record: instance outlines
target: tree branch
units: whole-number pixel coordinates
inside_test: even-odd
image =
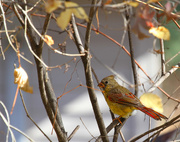
[[[180,67],[180,63],[179,63],[173,67],[161,77],[160,76],[159,81],[158,79],[156,83],[154,83],[154,84],[148,91],[148,92],[152,92],[166,79]],[[172,97],[170,95],[166,95],[167,97],[179,103],[180,103],[180,100]]]
[[[138,91],[138,80],[136,67],[135,63],[134,54],[134,49],[132,45],[131,29],[130,24],[130,19],[129,12],[127,9],[125,12],[126,17],[126,21],[128,21],[127,25],[125,26],[127,26],[128,38],[130,50],[130,53],[131,57],[130,55],[131,60],[131,64],[133,72],[134,81],[135,89],[134,95],[138,96],[137,95]]]
[[[86,84],[88,87],[88,91],[91,102],[95,116],[97,122],[102,138],[103,142],[108,142],[109,140],[107,136],[107,134],[103,120],[100,110],[97,100],[96,95],[93,89],[91,89],[95,87],[94,86],[92,76],[92,70],[90,60],[90,53],[89,49],[90,37],[92,23],[93,17],[95,13],[95,7],[91,7],[89,15],[89,22],[87,26],[85,40],[85,49],[87,52],[86,51],[85,56],[81,56],[82,61],[84,66],[85,75],[86,79]],[[78,48],[80,54],[82,51],[81,42],[79,42],[79,40],[74,33],[74,37],[76,44],[77,48]],[[94,5],[98,2],[95,0],[94,0],[92,1],[92,5]],[[76,26],[77,25],[73,24],[73,28],[76,28]]]
[[[136,137],[131,139],[131,140],[128,141],[131,142],[135,142],[139,139],[150,133],[158,130],[159,131],[157,132],[156,133],[151,135],[150,137],[152,137],[161,131],[169,127],[170,126],[174,125],[174,124],[179,122],[180,120],[179,121],[180,115],[179,115],[177,116],[168,122],[166,122],[166,123],[159,126],[144,133]]]
[[[32,48],[32,49],[38,57],[41,60],[39,60],[35,57],[34,57],[36,62],[38,78],[40,94],[41,94],[41,98],[45,108],[48,116],[51,122],[52,125],[53,123],[56,110],[56,97],[54,91],[53,91],[51,83],[49,79],[48,74],[45,67],[42,62],[43,61],[42,56],[42,45],[43,43],[40,39],[40,43],[38,45],[38,36],[34,30],[31,26],[32,22],[31,24],[29,24],[29,20],[27,20],[27,25],[22,25],[25,28],[27,26],[27,34],[30,41],[30,45]],[[67,139],[63,124],[62,123],[62,119],[60,114],[59,107],[57,110],[57,114],[55,123],[54,128],[59,142],[66,142],[67,140]],[[47,29],[48,24],[46,22],[49,22],[50,18],[50,16],[48,15],[46,16],[46,20],[43,28],[44,34]],[[24,13],[23,14],[23,16],[25,17],[28,15]],[[24,11],[24,12],[28,12],[26,11],[28,10]],[[21,22],[20,22],[21,24],[23,23]]]

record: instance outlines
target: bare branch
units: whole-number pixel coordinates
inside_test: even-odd
[[[128,34],[128,38],[130,50],[130,53],[131,57],[130,55],[131,60],[131,64],[133,72],[134,79],[135,91],[134,95],[138,96],[137,95],[138,91],[138,79],[137,72],[135,64],[134,53],[134,49],[132,43],[131,31],[130,20],[130,15],[128,10],[125,11],[126,21],[129,21],[126,26],[127,28]]]
[[[166,122],[166,123],[161,125],[146,132],[136,137],[131,139],[131,140],[128,141],[130,142],[134,142],[141,138],[150,133],[158,130],[159,131],[149,137],[150,139],[152,137],[161,131],[169,127],[170,126],[174,125],[174,124],[179,122],[180,121],[179,117],[180,119],[180,115],[179,115],[177,116],[168,122]]]
[[[33,123],[42,133],[50,142],[52,142],[50,139],[42,130],[31,117],[29,114],[27,109],[25,103],[22,92],[21,93],[21,89],[19,90],[21,98],[25,112],[27,116]]]
[[[48,76],[45,65],[41,62],[43,62],[42,57],[42,49],[38,47],[38,41],[37,31],[35,27],[33,25],[27,13],[27,9],[26,11],[24,10],[19,6],[18,6],[22,11],[24,15],[25,19],[27,22],[24,27],[29,39],[29,40],[27,38],[26,40],[32,48],[33,52],[37,55],[40,60],[38,60],[35,56],[35,59],[37,67],[38,78],[39,82],[39,86],[41,97],[42,100],[49,118],[52,124],[53,124],[55,114],[56,110],[56,97],[54,92],[52,89],[51,83]],[[57,137],[59,141],[60,142],[66,142],[67,140],[66,134],[65,132],[60,113],[59,108],[57,110],[57,115],[54,128],[56,132]],[[29,41],[30,40],[30,43]]]
[[[76,127],[70,135],[69,134],[68,140],[69,142],[78,130],[80,127],[79,125],[77,126]]]
[[[160,43],[161,55],[161,73],[163,76],[166,72],[165,62],[165,58],[164,45],[164,40],[162,39],[160,39]]]
[[[153,92],[161,83],[165,81],[165,79],[166,79],[180,67],[180,63],[179,63],[173,67],[171,68],[173,69],[171,69],[167,72],[161,77],[160,77],[158,81],[157,79],[157,82],[147,91],[149,92]],[[167,97],[175,101],[180,103],[180,100],[172,97],[169,95],[167,95]]]
[[[95,13],[96,10],[95,7],[91,7],[89,15],[89,22],[87,26],[86,34],[85,39],[85,50],[87,51],[85,55],[86,56],[81,56],[82,61],[84,66],[84,70],[86,78],[86,84],[88,87],[88,91],[91,102],[95,116],[100,132],[101,133],[102,139],[104,142],[108,142],[109,141],[107,135],[107,134],[103,120],[100,110],[97,100],[96,95],[93,88],[94,88],[94,86],[92,76],[92,70],[91,68],[89,47],[90,37],[92,23],[93,17]],[[80,54],[82,49],[81,47],[80,49],[79,41],[77,41],[77,37],[75,37],[76,35],[74,34],[75,42],[76,40],[76,45],[79,51]],[[95,0],[94,0],[92,1],[92,5],[94,5],[98,2]],[[74,20],[73,18],[72,20]]]

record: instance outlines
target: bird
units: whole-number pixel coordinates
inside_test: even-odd
[[[108,105],[110,109],[113,113],[118,115],[123,118],[127,118],[131,115],[134,110],[139,110],[151,117],[157,120],[167,119],[167,117],[160,113],[150,108],[148,108],[142,104],[138,98],[126,88],[118,84],[118,83],[116,80],[114,75],[110,75],[110,76],[103,78],[99,84],[98,85],[101,90]]]

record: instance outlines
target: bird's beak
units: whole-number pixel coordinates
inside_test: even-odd
[[[103,88],[106,86],[101,82],[98,84],[98,87]]]

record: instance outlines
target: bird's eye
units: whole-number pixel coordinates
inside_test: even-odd
[[[108,84],[108,81],[105,81],[105,84]]]

